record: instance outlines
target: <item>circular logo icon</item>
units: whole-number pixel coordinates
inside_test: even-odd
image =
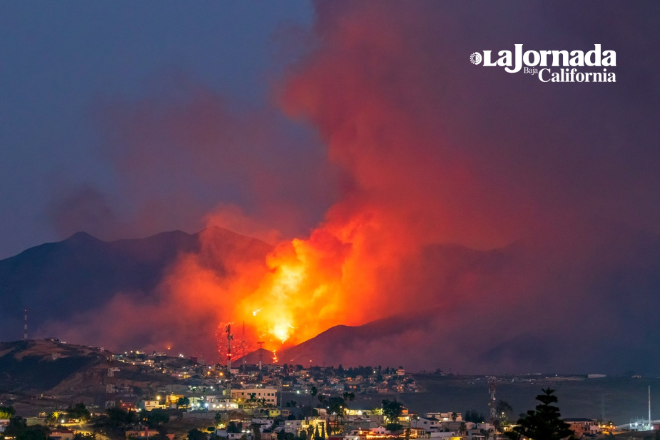
[[[476,52],[474,52],[474,53],[470,55],[470,60],[473,64],[477,65],[481,63],[482,61],[482,56],[480,53]]]

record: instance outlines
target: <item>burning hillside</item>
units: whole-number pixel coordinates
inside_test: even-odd
[[[641,56],[624,60],[630,80],[609,84],[550,84],[469,63],[469,55],[485,48],[509,48],[524,35],[526,47],[593,47],[595,42],[609,48],[624,44],[637,50],[658,35],[648,13],[620,5],[597,17],[579,5],[559,9],[545,3],[526,4],[511,21],[511,10],[493,4],[476,10],[465,3],[344,2],[316,1],[316,15],[309,29],[295,31],[299,53],[273,81],[273,99],[266,109],[239,106],[209,87],[186,84],[170,93],[111,103],[104,131],[109,155],[125,183],[126,198],[135,196],[135,223],[142,225],[191,216],[208,225],[229,226],[248,236],[265,238],[270,244],[202,231],[193,246],[182,246],[157,270],[158,282],[119,284],[104,305],[77,310],[73,306],[44,324],[45,331],[109,346],[180,350],[216,358],[226,353],[224,325],[234,324],[234,353],[254,351],[258,343],[278,355],[338,325],[361,327],[359,344],[338,344],[324,336],[324,347],[348,347],[351,356],[329,351],[327,361],[373,362],[388,355],[404,357],[414,368],[452,362],[474,370],[560,367],[600,365],[622,368],[622,357],[613,358],[611,347],[628,350],[628,359],[644,359],[659,338],[651,311],[657,309],[659,212],[656,194],[660,191],[658,101],[649,98],[657,88],[657,74]],[[216,209],[195,202],[212,192]],[[57,211],[68,231],[68,202]],[[406,323],[405,327],[369,326],[371,322]],[[321,356],[306,344],[300,356]],[[157,201],[141,192],[156,187]],[[246,202],[244,208],[225,201],[232,198]],[[629,19],[613,22],[606,17],[625,15]],[[354,331],[329,333],[353,337]]]

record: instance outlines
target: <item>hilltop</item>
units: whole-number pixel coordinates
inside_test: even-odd
[[[181,255],[200,252],[203,245],[213,249],[213,259],[205,262],[219,278],[227,275],[226,261],[262,261],[272,246],[256,239],[240,235],[219,227],[211,227],[194,234],[177,231],[165,232],[144,238],[119,240],[106,242],[81,231],[60,242],[47,243],[28,249],[17,255],[0,261],[0,334],[3,340],[16,340],[22,336],[23,309],[27,308],[29,316],[29,334],[44,337],[61,337],[57,334],[48,334],[43,328],[54,322],[67,322],[86,312],[101,310],[119,293],[134,301],[153,301],[158,287]],[[99,343],[92,340],[84,340],[83,343]]]
[[[168,375],[161,374],[127,363],[118,363],[113,360],[113,353],[100,347],[93,347],[70,344],[56,340],[23,340],[19,341],[0,343],[0,393],[9,393],[23,395],[39,395],[60,398],[66,396],[82,395],[90,397],[105,393],[107,384],[112,383],[116,386],[133,386],[146,387],[172,383],[176,380]],[[108,380],[110,368],[115,368],[112,381]]]

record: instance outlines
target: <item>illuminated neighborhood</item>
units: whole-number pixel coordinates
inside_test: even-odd
[[[96,437],[100,439],[138,438],[208,440],[358,440],[396,438],[431,438],[453,440],[494,440],[514,437],[517,416],[510,404],[496,398],[496,385],[513,382],[533,385],[547,383],[559,384],[604,379],[606,375],[568,376],[469,377],[465,383],[483,388],[489,411],[486,415],[473,409],[460,412],[457,408],[439,408],[435,411],[413,412],[400,401],[400,397],[427,393],[410,374],[400,367],[327,367],[264,363],[248,364],[245,357],[233,363],[206,365],[202,360],[182,355],[170,356],[161,352],[147,353],[136,351],[114,354],[102,348],[75,346],[55,339],[14,342],[23,353],[50,352],[45,361],[56,362],[65,359],[62,349],[99,357],[99,363],[82,375],[93,378],[78,386],[90,392],[80,402],[72,401],[72,395],[0,393],[0,435],[7,440],[22,440],[31,429],[46,431],[50,439],[75,440]],[[588,418],[564,418],[564,422],[576,438],[600,437],[623,431],[630,432],[660,427],[648,420],[617,427],[611,421]],[[425,375],[439,380],[450,379],[453,375],[438,370]],[[14,404],[25,412],[17,414]],[[38,402],[42,409],[35,409]]]

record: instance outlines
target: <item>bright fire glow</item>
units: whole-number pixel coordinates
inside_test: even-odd
[[[365,258],[363,247],[365,234],[377,229],[375,223],[362,221],[349,224],[335,229],[326,224],[312,233],[308,240],[297,239],[279,244],[267,258],[265,271],[241,274],[240,277],[260,280],[256,286],[247,282],[238,282],[229,293],[235,301],[231,317],[235,330],[235,340],[240,339],[239,324],[245,322],[250,341],[264,341],[264,348],[272,351],[303,342],[338,324],[355,325],[370,321],[370,313],[382,306],[376,296],[378,282],[377,270],[381,268],[382,262],[376,262],[374,258]],[[219,345],[223,347],[225,335],[218,333]]]

